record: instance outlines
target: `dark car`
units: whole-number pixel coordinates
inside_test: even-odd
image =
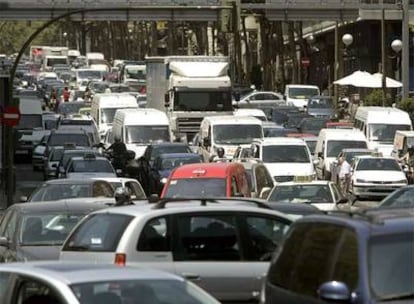
[[[372,210],[355,214],[338,212],[325,215],[310,215],[302,218],[293,223],[282,244],[278,248],[272,261],[263,287],[262,298],[262,303],[308,303],[312,304],[327,303],[412,303],[414,299],[414,228],[413,224],[414,210],[404,209]]]
[[[185,164],[196,163],[202,163],[203,161],[201,155],[193,153],[165,153],[158,156],[155,160],[152,168],[151,173],[155,181],[159,182],[159,194],[160,194],[163,186],[167,180],[172,170],[175,168]]]
[[[35,189],[28,200],[30,202],[40,202],[83,197],[114,197],[114,190],[110,183],[103,180],[83,179],[72,179],[64,179],[50,180],[45,182],[36,189]],[[26,200],[22,196],[21,201]]]
[[[414,185],[408,185],[398,189],[391,193],[382,200],[379,205],[378,208],[410,208],[414,211]]]
[[[321,118],[331,119],[336,118],[336,114],[335,107],[333,99],[333,97],[329,96],[313,96],[308,99],[308,103],[306,107],[306,112],[310,115]]]
[[[109,206],[101,203],[83,202],[70,202],[65,203],[53,202],[45,202],[33,204],[15,204],[8,208],[5,212],[0,225],[0,262],[6,262],[36,260],[47,260],[58,259],[60,248],[69,233],[79,220],[89,213]]]
[[[329,120],[325,118],[310,117],[306,117],[301,120],[297,126],[299,132],[301,133],[305,133],[312,134],[318,136],[319,133],[321,129],[325,127],[326,124]]]
[[[169,153],[191,153],[193,152],[188,144],[184,143],[175,143],[165,142],[167,143],[162,143],[152,144],[148,145],[143,155],[146,160],[150,163],[150,166],[152,166],[154,161],[156,157],[162,154]]]

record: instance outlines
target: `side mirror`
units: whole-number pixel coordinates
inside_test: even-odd
[[[323,156],[323,152],[318,152],[318,154],[317,154],[319,158],[323,158],[321,159],[325,158]]]
[[[164,94],[164,106],[167,108],[169,108],[170,104],[169,92],[168,94],[168,92]]]
[[[0,239],[0,246],[3,247],[9,247],[10,242],[9,241],[7,237],[1,236]]]
[[[209,137],[205,137],[203,140],[203,146],[208,147],[210,147],[211,143],[210,145],[210,138]]]
[[[346,198],[342,198],[340,199],[335,203],[339,205],[340,204],[344,204],[348,203],[349,200]]]
[[[128,150],[126,154],[126,158],[128,161],[133,160],[135,159],[136,155],[136,153],[134,151],[130,150]]]
[[[235,91],[233,95],[234,95],[235,102],[236,100],[237,102],[240,101],[240,92],[239,91]]]
[[[26,196],[21,196],[19,199],[19,201],[23,203],[28,201],[28,197]]]
[[[259,198],[266,199],[267,199],[268,196],[271,190],[271,188],[269,187],[263,187],[260,192],[259,197]]]
[[[345,303],[349,302],[351,299],[351,295],[350,291],[348,287],[345,283],[336,281],[331,281],[329,282],[323,283],[319,288],[317,292],[319,296],[319,298],[327,302],[334,303],[340,302]]]

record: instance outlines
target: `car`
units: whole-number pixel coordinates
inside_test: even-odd
[[[114,197],[114,189],[111,184],[105,181],[97,181],[90,179],[58,179],[56,180],[50,180],[45,182],[36,188],[30,196],[29,198],[25,197],[21,197],[19,201],[23,202],[27,201],[30,202],[39,202],[57,200],[70,198],[89,197]]]
[[[336,159],[330,164],[331,168],[330,170],[331,174],[331,180],[336,183],[339,184],[339,176],[340,168],[339,161],[341,157],[345,157],[345,160],[350,164],[351,164],[354,158],[360,156],[367,155],[371,155],[376,152],[373,150],[362,148],[344,148],[338,155]]]
[[[69,163],[72,157],[79,157],[88,154],[88,155],[93,154],[96,156],[102,156],[102,154],[97,150],[84,147],[76,147],[73,149],[66,149],[64,150],[61,158],[59,161],[56,172],[56,177],[59,178],[64,178],[65,176],[66,170]]]
[[[316,95],[309,98],[308,101],[306,108],[306,112],[310,115],[320,118],[332,119],[337,118],[335,107],[332,96],[321,96]]]
[[[32,161],[33,171],[42,171],[44,168],[44,164],[46,148],[46,143],[47,143],[50,132],[49,133],[44,135],[40,141],[33,147],[32,156]]]
[[[267,168],[260,160],[249,158],[243,159],[235,159],[234,162],[240,162],[244,167],[246,171],[248,178],[248,182],[250,183],[251,193],[251,197],[257,197],[255,198],[263,197],[263,193],[269,192],[274,186],[274,180],[269,172]]]
[[[2,303],[15,304],[82,304],[86,303],[97,304],[145,303],[149,304],[168,303],[174,304],[183,303],[206,304],[220,304],[214,298],[192,283],[180,277],[162,271],[135,267],[120,267],[116,265],[102,265],[82,263],[64,263],[57,261],[43,261],[39,262],[15,263],[0,266],[0,278],[2,285],[0,292],[0,299]],[[15,285],[16,281],[21,282]]]
[[[67,178],[79,178],[102,177],[117,177],[117,170],[115,170],[111,163],[106,157],[98,156],[94,154],[86,154],[83,156],[73,157],[69,160],[66,171],[64,175]]]
[[[282,245],[278,247],[267,273],[261,296],[261,303],[265,304],[282,303],[311,303],[315,304],[330,303],[413,303],[413,296],[414,277],[413,273],[414,265],[413,210],[402,209],[376,210],[355,213],[343,212],[337,212],[329,214],[305,216],[297,220],[291,225]]]
[[[58,123],[58,130],[84,130],[91,138],[92,143],[95,145],[99,144],[100,140],[100,137],[97,126],[94,120],[91,115],[74,114],[70,114],[61,118]]]
[[[309,133],[318,136],[319,133],[321,129],[325,127],[326,123],[328,120],[326,118],[312,117],[306,117],[301,120],[297,126],[299,132],[302,133]]]
[[[152,166],[155,159],[155,158],[161,154],[166,153],[192,153],[192,151],[189,145],[185,143],[174,143],[164,142],[166,143],[161,143],[151,144],[147,145],[143,155],[145,159],[149,162],[150,166]]]
[[[392,156],[358,156],[351,165],[351,169],[350,184],[348,188],[351,194],[357,199],[361,197],[384,197],[395,190],[408,184],[406,176],[399,164]]]
[[[47,139],[47,141],[45,144],[46,148],[44,154],[46,157],[49,154],[51,147],[55,146],[76,145],[76,147],[92,147],[92,141],[90,137],[86,131],[80,130],[52,130],[50,134]]]
[[[61,203],[53,201],[49,202],[41,202],[34,204],[15,204],[9,207],[5,212],[0,225],[0,262],[8,262],[38,260],[45,260],[58,259],[60,247],[67,236],[76,223],[87,214],[93,211],[109,206],[102,204],[81,202]]]
[[[274,202],[303,203],[312,205],[323,211],[342,210],[350,210],[350,205],[348,204],[348,199],[344,197],[336,184],[330,181],[296,181],[292,182],[286,182],[277,184],[272,190],[267,197],[267,201]]]
[[[290,216],[271,210],[267,207],[259,208],[261,204],[251,199],[193,199],[187,200],[165,199],[153,204],[143,203],[131,206],[108,208],[106,213],[100,212],[92,213],[74,228],[62,248],[59,260],[68,261],[79,261],[104,264],[120,263],[129,266],[149,266],[177,274],[193,281],[220,301],[233,301],[238,302],[258,300],[263,275],[267,269],[274,250],[284,237],[292,220]]]
[[[300,113],[300,111],[297,107],[289,105],[284,105],[286,106],[279,106],[274,108],[271,112],[271,119],[268,119],[279,125],[284,125],[288,120],[288,114],[296,114]]]
[[[240,98],[241,99],[237,102],[233,102],[234,105],[239,105],[243,106],[243,104],[254,104],[258,103],[263,104],[266,102],[272,103],[272,104],[276,102],[281,105],[285,105],[286,103],[284,99],[282,94],[270,91],[254,91]]]
[[[388,195],[379,203],[378,208],[414,208],[414,185],[409,185],[402,187],[394,191]]]
[[[87,107],[91,106],[89,102],[81,101],[72,101],[70,102],[63,102],[59,104],[58,108],[57,113],[63,115],[74,114],[78,113],[80,108]]]
[[[162,189],[164,185],[167,181],[171,171],[177,167],[181,166],[185,164],[202,163],[203,161],[201,155],[193,153],[163,153],[156,157],[154,161],[153,165],[151,169],[151,174],[153,177],[153,179],[159,183],[159,189],[158,193],[161,194]]]
[[[100,177],[96,178],[91,179],[105,181],[111,184],[112,186],[115,190],[120,187],[129,189],[131,195],[131,199],[144,199],[146,198],[146,194],[138,180],[137,180],[133,178],[119,177],[113,178],[115,177]]]

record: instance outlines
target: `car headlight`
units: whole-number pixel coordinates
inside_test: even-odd
[[[166,177],[162,178],[161,178],[160,182],[164,184],[167,182],[168,178],[164,178]]]
[[[359,183],[368,183],[368,181],[363,179],[358,179],[357,177],[356,182]]]
[[[401,179],[403,180],[393,181],[392,184],[407,184],[408,183],[406,179]]]

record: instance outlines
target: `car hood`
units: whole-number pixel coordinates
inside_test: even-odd
[[[43,246],[21,246],[17,248],[19,260],[27,261],[42,260],[58,260],[59,258],[59,254],[61,245],[52,246],[50,245],[47,245]]]
[[[361,179],[365,180],[378,182],[387,181],[396,181],[403,180],[406,178],[404,173],[403,172],[395,171],[367,170],[369,171],[358,171],[353,174],[354,175],[354,179]]]
[[[272,176],[307,176],[312,175],[315,173],[313,164],[309,163],[264,163],[267,168]]]
[[[93,177],[116,177],[118,176],[114,173],[106,172],[81,172],[77,173],[67,173],[67,178],[78,179],[87,179]]]

